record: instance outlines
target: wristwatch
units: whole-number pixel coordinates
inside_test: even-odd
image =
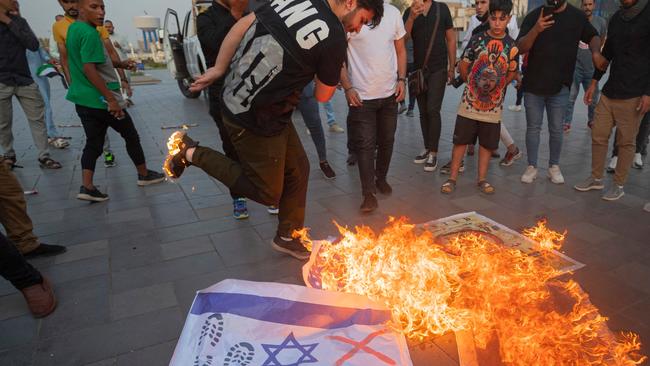
[[[397,81],[399,81],[397,82],[402,81],[406,83],[407,79],[405,78],[398,78]]]

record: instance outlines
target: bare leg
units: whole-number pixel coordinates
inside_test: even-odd
[[[457,180],[457,178],[460,166],[467,147],[467,145],[454,145],[452,152],[451,170],[450,175],[450,180]]]
[[[478,182],[482,181],[486,179],[487,172],[492,152],[491,150],[486,149],[482,146],[479,145],[479,155],[478,178]]]

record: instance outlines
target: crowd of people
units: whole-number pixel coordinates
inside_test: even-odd
[[[588,106],[588,125],[592,130],[592,173],[574,188],[578,191],[603,190],[609,140],[615,128],[613,182],[601,198],[612,201],[621,198],[630,167],[641,168],[648,141],[650,100],[650,9],[646,0],[621,0],[621,8],[608,22],[594,14],[594,0],[582,0],[581,10],[561,0],[547,0],[546,5],[530,10],[518,27],[511,0],[476,0],[476,11],[462,44],[458,61],[456,32],[448,5],[430,0],[414,0],[404,13],[382,0],[304,0],[253,2],[234,0],[214,0],[212,6],[197,16],[197,32],[209,69],[190,86],[192,91],[208,90],[210,112],[223,143],[223,153],[203,146],[180,130],[169,141],[173,148],[163,167],[169,177],[178,178],[193,164],[230,188],[235,219],[248,218],[246,198],[264,204],[280,221],[271,247],[299,259],[309,258],[309,252],[293,234],[303,228],[310,164],[291,119],[294,110],[299,110],[316,147],[319,166],[326,179],[337,177],[329,162],[318,104],[325,108],[330,132],[346,132],[338,125],[329,99],[341,88],[347,101],[348,165],[358,165],[362,196],[360,211],[368,214],[378,208],[377,194],[390,195],[393,190],[387,179],[393,152],[398,113],[412,116],[417,102],[424,149],[413,160],[427,172],[437,171],[442,122],[441,109],[447,85],[464,88],[458,105],[451,160],[438,170],[449,177],[440,188],[442,194],[453,194],[466,156],[473,156],[478,141],[477,190],[486,195],[498,191],[487,179],[490,159],[499,157],[499,141],[507,150],[500,164],[508,167],[524,155],[501,121],[507,87],[516,82],[517,103],[509,108],[513,112],[526,111],[525,151],[528,165],[520,180],[529,185],[537,179],[540,138],[545,113],[549,132],[548,178],[554,184],[564,184],[560,161],[564,136],[571,131],[574,104],[581,86],[585,89],[584,101]],[[8,236],[0,236],[1,273],[23,292],[35,316],[46,316],[56,305],[51,286],[24,258],[39,255],[55,255],[65,251],[65,247],[41,244],[33,234],[21,187],[10,169],[18,166],[11,133],[11,97],[16,96],[27,116],[42,169],[56,169],[62,166],[51,158],[47,147],[66,148],[70,143],[57,130],[51,114],[49,88],[41,66],[58,67],[69,88],[66,99],[74,104],[86,135],[79,200],[104,201],[109,198],[92,183],[96,161],[104,153],[106,167],[115,165],[106,133],[108,126],[116,130],[126,142],[126,149],[137,170],[137,184],[141,186],[162,182],[164,175],[148,169],[136,129],[126,107],[132,104],[128,73],[135,65],[125,58],[123,44],[114,33],[114,23],[105,20],[104,0],[58,0],[65,14],[53,25],[53,46],[45,52],[22,16],[16,0],[0,0],[0,47],[11,56],[0,61],[0,142],[5,154],[0,168],[0,218]],[[599,81],[609,68],[609,77],[599,94]]]

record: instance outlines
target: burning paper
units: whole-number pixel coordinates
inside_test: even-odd
[[[275,283],[265,283],[236,280],[226,280],[197,293],[171,361],[169,365],[228,365],[235,366],[254,365],[271,366],[312,364],[319,365],[348,365],[352,366],[383,365],[412,365],[404,336],[389,329],[386,325],[391,316],[390,311],[360,295],[323,291],[300,286]]]
[[[542,224],[525,232],[540,244],[476,213],[467,213],[419,225],[410,224],[404,219],[392,219],[384,230],[377,234],[367,227],[356,227],[354,232],[340,227],[341,240],[335,243],[314,241],[311,259],[303,268],[303,279],[309,287],[364,295],[387,306],[392,312],[391,327],[417,342],[449,332],[470,332],[476,349],[486,349],[497,339],[496,349],[500,360],[507,365],[639,365],[645,358],[636,353],[641,347],[636,334],[611,335],[606,324],[606,320],[588,300],[587,296],[573,280],[560,280],[557,276],[584,266],[558,252],[564,236],[548,229]],[[557,293],[562,294],[569,306],[558,310]]]

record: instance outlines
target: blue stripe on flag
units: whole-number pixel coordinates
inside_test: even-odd
[[[195,315],[206,313],[226,313],[263,321],[316,328],[331,329],[345,328],[354,325],[377,325],[385,323],[390,319],[390,312],[386,310],[362,309],[342,307],[294,301],[279,298],[233,293],[198,293],[190,312]]]

